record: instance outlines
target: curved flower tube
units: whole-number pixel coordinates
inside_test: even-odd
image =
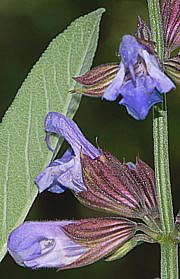
[[[35,178],[35,182],[39,188],[39,192],[43,192],[47,188],[49,192],[62,193],[67,188],[77,192],[86,190],[85,186],[82,179],[82,175],[80,159],[80,151],[89,156],[93,159],[100,155],[99,150],[90,143],[83,135],[78,127],[74,121],[57,112],[49,112],[46,117],[45,121],[46,141],[49,149],[53,151],[51,146],[49,140],[51,133],[53,133],[60,137],[60,136],[64,137],[66,141],[70,144],[71,148],[68,149],[60,159],[58,159],[51,163]]]

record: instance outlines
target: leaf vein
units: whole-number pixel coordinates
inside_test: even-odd
[[[46,112],[49,112],[50,110],[50,98],[48,96],[48,91],[46,85],[46,78],[45,73],[43,68],[42,73],[43,78],[44,90],[45,95],[46,107]],[[50,96],[50,91],[49,94]]]
[[[26,176],[27,174],[27,185],[26,189],[27,195],[29,195],[30,187],[29,187],[31,184],[30,166],[29,153],[30,137],[30,136],[32,120],[32,94],[30,94],[29,103],[28,120],[27,128],[26,133],[26,140],[24,152],[25,156]]]
[[[36,134],[37,142],[39,150],[39,154],[43,154],[42,146],[40,145],[42,145],[39,139],[39,132],[38,125],[37,116],[35,121],[36,129],[35,127]]]
[[[57,92],[57,94],[60,100],[60,104],[63,100],[62,95],[59,88],[57,80],[57,77],[56,64],[53,65],[54,75],[54,82]]]
[[[3,195],[4,197],[3,214],[2,231],[2,235],[7,235],[7,191],[9,176],[9,171],[10,155],[10,135],[8,131],[7,140],[7,160],[5,166],[5,176],[4,187],[4,191]]]

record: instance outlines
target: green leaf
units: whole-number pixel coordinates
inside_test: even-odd
[[[56,37],[50,44],[47,49],[31,71],[19,90],[15,99],[11,106],[6,113],[0,126],[0,259],[2,259],[6,252],[6,245],[8,234],[24,220],[37,194],[37,189],[33,182],[36,175],[49,163],[52,158],[52,153],[48,150],[44,140],[45,136],[44,127],[44,118],[48,111],[58,111],[72,118],[78,107],[80,100],[80,96],[68,93],[75,87],[75,82],[71,77],[80,75],[89,70],[96,50],[98,37],[100,20],[104,9],[99,9],[76,20],[61,34]],[[54,145],[57,144],[57,138],[53,138]]]

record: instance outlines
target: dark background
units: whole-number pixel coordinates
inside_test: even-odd
[[[0,95],[1,99],[0,106],[0,116],[2,117],[8,107],[11,103],[18,89],[29,71],[53,38],[62,31],[76,18],[100,7],[107,8],[101,23],[100,39],[93,66],[104,63],[118,61],[117,52],[121,36],[125,34],[134,34],[136,26],[136,19],[138,14],[147,19],[147,9],[145,0],[67,0],[0,0]],[[83,97],[79,110],[74,118],[83,132],[93,144],[97,136],[99,145],[111,152],[121,160],[125,158],[129,161],[134,161],[137,154],[145,161],[153,167],[152,144],[152,112],[145,121],[136,121],[127,114],[124,108],[115,103],[108,102],[93,98]],[[159,275],[159,250],[158,245],[143,244],[135,249],[122,259],[109,263],[102,261],[86,267],[57,273],[53,270],[43,270],[33,271],[17,266],[8,254],[0,265],[0,276],[26,278],[47,278],[51,277],[64,279],[75,278],[114,278],[151,279]],[[45,192],[37,198],[27,218],[29,220],[44,220],[74,218],[93,216],[102,216],[102,214],[83,207],[75,200],[69,191],[61,195],[57,195]],[[170,144],[170,163],[175,212],[179,209],[180,151],[180,129],[179,125],[180,111],[180,97],[177,90],[168,94],[169,120]]]

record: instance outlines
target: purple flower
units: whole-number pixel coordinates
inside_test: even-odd
[[[145,47],[136,40],[133,36],[129,35],[125,35],[122,39],[119,50],[119,54],[121,57],[121,62],[117,74],[104,93],[102,97],[110,101],[114,101],[121,93],[123,99],[118,103],[124,105],[127,109],[128,113],[136,119],[140,120],[144,119],[147,115],[151,107],[155,104],[162,101],[162,96],[158,93],[167,93],[176,86],[173,83],[162,71],[158,62],[156,58],[153,54],[149,54]]]
[[[71,147],[64,154],[61,158],[54,161],[47,167],[35,178],[35,182],[41,192],[47,189],[51,192],[60,193],[64,192],[65,188],[67,188],[77,192],[86,190],[85,186],[82,179],[82,175],[80,159],[80,152],[89,156],[93,159],[100,155],[99,150],[92,145],[83,135],[78,127],[74,121],[69,119],[63,115],[59,113],[55,112],[49,112],[46,117],[45,121],[46,141],[49,149],[53,151],[49,141],[50,135],[53,133],[60,137],[61,136],[67,140]]]
[[[63,231],[64,226],[73,223],[72,221],[62,221],[56,222],[51,221],[47,222],[26,222],[17,228],[9,235],[8,244],[8,251],[18,264],[24,266],[32,268],[51,267],[62,267],[66,265],[70,264],[76,260],[86,252],[88,248],[85,248],[71,240]]]
[[[147,41],[143,39],[137,39],[130,35],[124,35],[119,48],[119,56],[121,57],[121,61],[119,65],[116,63],[111,63],[98,66],[90,70],[90,71],[79,77],[74,77],[75,80],[83,85],[83,88],[73,90],[72,92],[97,97],[101,97],[110,101],[115,101],[121,93],[122,98],[119,104],[125,106],[129,114],[139,121],[145,119],[149,111],[154,104],[161,102],[163,99],[161,93],[166,93],[175,87],[174,83],[164,74],[156,57],[154,54],[154,45],[151,41]],[[138,28],[138,34],[141,33],[142,25],[144,30],[144,24],[141,19],[139,30]],[[150,30],[146,28],[146,32],[148,30],[150,36]]]
[[[137,224],[130,220],[121,217],[117,218],[110,217],[112,218],[92,218],[76,221],[60,221],[38,222],[26,222],[17,228],[9,235],[8,244],[8,251],[18,264],[27,267],[34,269],[45,267],[51,267],[63,269],[73,268],[90,264],[114,252],[134,236],[137,229]]]

